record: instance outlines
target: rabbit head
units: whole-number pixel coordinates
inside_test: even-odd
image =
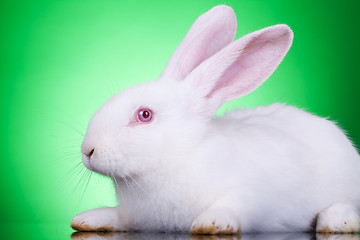
[[[291,46],[293,35],[289,27],[285,25],[277,25],[260,30],[233,41],[236,31],[236,18],[232,8],[225,6],[217,6],[198,18],[189,31],[171,58],[159,79],[132,87],[114,96],[103,105],[95,114],[89,124],[87,132],[82,145],[83,161],[88,169],[114,177],[125,177],[131,175],[139,175],[159,169],[164,165],[164,161],[189,154],[201,141],[211,135],[211,127],[210,120],[223,103],[245,95],[253,91],[269,77],[281,61]]]

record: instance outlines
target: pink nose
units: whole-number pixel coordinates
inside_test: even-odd
[[[92,158],[91,157],[93,154],[95,149],[92,149],[91,151],[84,153],[88,158]]]

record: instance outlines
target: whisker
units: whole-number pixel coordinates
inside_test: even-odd
[[[87,169],[83,168],[81,170],[81,176],[71,193],[71,195],[73,195],[77,192],[79,192],[81,184],[87,175],[88,173]],[[83,193],[78,200],[78,203],[76,204],[76,208],[79,208],[83,198]]]
[[[70,200],[74,200],[71,198],[76,198],[76,202],[80,204],[85,195],[87,190],[91,183],[93,172],[89,171],[83,164],[82,161],[78,161],[82,156],[80,148],[81,143],[85,135],[86,126],[69,113],[65,112],[61,113],[61,110],[58,109],[55,114],[49,116],[48,113],[40,112],[35,115],[43,120],[49,119],[52,124],[52,129],[43,132],[42,135],[51,141],[55,142],[57,146],[52,151],[53,158],[46,162],[46,164],[53,169],[54,167],[66,172],[59,174],[61,175],[56,181],[56,186],[53,191],[62,191],[66,190],[67,193],[64,198]],[[71,204],[71,206],[76,208],[76,204]],[[74,201],[66,201],[70,203]],[[81,197],[78,202],[78,197]]]
[[[112,80],[111,83],[111,87],[110,85],[111,89],[111,94],[114,95],[118,93],[119,91],[120,93],[120,89],[119,86],[118,86],[116,81]]]
[[[118,189],[119,190],[120,189],[118,184],[117,181],[117,180],[113,174],[114,173],[111,173],[114,184],[117,190]]]
[[[126,204],[126,202],[124,198],[122,193],[119,191],[121,190],[118,182],[117,179],[111,171],[111,178],[113,179],[114,185],[116,189],[116,194],[119,204]]]
[[[88,181],[87,179],[86,184],[81,196],[80,200],[81,200],[83,199],[88,186],[93,172],[91,171],[86,171],[87,175],[86,176],[88,177]]]
[[[70,151],[66,153],[65,153],[58,157],[53,160],[60,160],[66,158],[70,158],[70,157],[74,158],[78,156],[79,156],[81,160],[81,156],[82,156],[80,152],[76,151]]]
[[[135,193],[137,193],[135,191],[129,182],[125,177],[122,177],[122,178],[125,182],[125,183],[130,191],[130,192]]]
[[[64,135],[53,134],[47,133],[43,135],[45,136],[57,139],[64,139],[68,142],[81,143],[83,139],[83,136],[71,137],[70,139],[68,135],[64,136]]]
[[[72,153],[65,154],[61,156],[57,157],[52,160],[47,161],[51,163],[51,164],[56,163],[60,163],[58,164],[65,163],[68,165],[72,163],[80,161],[81,163],[82,156],[78,153],[74,153],[76,152]]]
[[[65,180],[58,184],[59,186],[59,191],[66,186],[72,186],[72,190],[70,194],[67,194],[67,197],[63,200],[66,202],[73,202],[73,200],[74,196],[78,196],[75,193],[78,191],[79,187],[83,181],[84,177],[88,170],[84,168],[81,162],[79,162],[75,167],[70,170],[66,175],[64,175]],[[79,209],[80,202],[79,200],[77,204],[71,204],[75,209]],[[74,181],[77,182],[74,187]]]
[[[57,117],[48,115],[47,113],[40,112],[39,111],[37,115],[40,116],[57,121],[58,122],[63,124],[71,129],[75,130],[77,132],[82,136],[84,136],[84,134],[78,129],[82,129],[84,126],[84,124],[79,121],[78,118],[75,117],[67,112],[57,109],[56,113],[60,113],[60,114],[64,119],[68,120],[70,119],[72,123],[70,124],[74,125],[78,125],[75,127],[76,126],[72,126],[63,120],[59,120]]]
[[[82,171],[82,162],[77,163],[72,169],[62,177],[66,179],[60,183],[58,183],[60,189],[64,187],[69,181],[73,179],[74,176],[78,176]],[[60,181],[59,179],[58,181]]]
[[[55,121],[57,121],[57,122],[62,124],[70,129],[74,130],[77,133],[82,137],[84,137],[85,134],[80,130],[78,129],[66,122],[50,116],[44,116]]]
[[[70,150],[72,151],[81,152],[80,143],[79,145],[77,144],[75,145],[64,145],[57,148],[60,150],[65,150],[70,151]]]
[[[85,168],[81,168],[80,171],[79,176],[80,174],[80,177],[77,183],[76,184],[74,190],[73,188],[72,194],[74,194],[78,189],[80,185],[80,184],[84,178],[84,176],[85,176],[87,172]]]
[[[45,162],[45,166],[43,166],[47,169],[53,169],[54,167],[54,165],[61,166],[69,166],[69,164],[73,163],[76,155],[75,154],[73,155],[68,154],[66,155],[61,156],[57,157],[52,158],[54,159],[49,159]]]
[[[65,151],[60,151],[64,154],[69,153],[76,153],[81,154],[81,151],[79,147],[72,147],[68,146],[64,146],[56,149],[61,150],[67,150]]]
[[[129,191],[130,189],[126,180],[125,177],[121,177],[126,185],[126,186],[128,189]]]
[[[130,175],[129,176],[136,185],[146,194],[147,194],[142,186]]]

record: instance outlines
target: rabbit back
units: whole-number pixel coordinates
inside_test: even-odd
[[[251,109],[240,109],[229,113],[222,117],[213,120],[214,128],[229,139],[228,144],[232,146],[233,154],[233,163],[228,163],[238,174],[239,189],[244,188],[251,192],[242,196],[242,204],[248,204],[246,216],[259,216],[243,222],[243,230],[252,229],[267,231],[290,229],[305,231],[309,229],[310,222],[321,211],[325,208],[339,202],[349,203],[360,210],[360,192],[358,188],[360,184],[360,160],[359,155],[351,142],[340,128],[327,119],[318,117],[297,108],[278,103],[273,105]]]

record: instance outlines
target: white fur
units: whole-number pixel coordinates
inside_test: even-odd
[[[334,232],[355,232],[359,231],[360,219],[359,215],[355,213],[358,211],[352,205],[344,204],[335,204],[319,213],[316,229],[319,232],[326,232],[329,228]]]
[[[344,134],[334,123],[296,108],[280,104],[233,111],[220,118],[212,118],[212,114],[227,100],[244,95],[258,87],[275,69],[289,49],[292,39],[292,31],[286,25],[277,25],[246,36],[205,59],[200,65],[185,67],[190,71],[183,80],[171,77],[172,70],[167,70],[164,78],[127,89],[110,99],[91,119],[82,147],[84,163],[90,169],[113,178],[119,200],[119,206],[115,208],[106,208],[83,213],[73,219],[73,227],[81,231],[80,220],[92,226],[94,230],[102,226],[110,226],[115,230],[172,231],[188,231],[198,226],[208,226],[215,223],[220,230],[230,226],[235,230],[240,228],[242,232],[275,232],[308,231],[319,213],[321,224],[337,232],[352,232],[360,230],[358,215],[360,207],[360,159],[358,153]],[[153,121],[147,124],[130,125],[140,106],[153,109]],[[346,218],[352,228],[330,225],[338,219]],[[235,81],[231,76],[239,76],[239,70],[245,71],[246,80]],[[216,9],[204,15],[202,19],[218,13]],[[325,211],[333,205],[338,206],[336,211]],[[203,31],[211,31],[211,26],[201,26]],[[93,149],[95,153],[89,158],[85,156]],[[111,209],[111,221],[105,216]],[[175,55],[173,62],[181,62]],[[196,23],[191,30],[196,33]],[[229,63],[215,64],[224,60]],[[342,212],[350,214],[348,219]],[[218,9],[228,7],[218,5]],[[212,73],[203,72],[210,69]]]

